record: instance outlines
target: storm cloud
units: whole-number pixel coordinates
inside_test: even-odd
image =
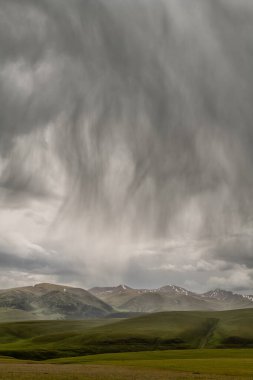
[[[220,282],[231,288],[253,289],[252,274],[253,246],[249,239],[253,232],[253,170],[253,107],[253,55],[253,4],[248,0],[237,1],[227,0],[150,0],[48,0],[1,0],[0,6],[0,232],[2,241],[7,239],[11,250],[0,256],[0,266],[15,265],[17,271],[55,276],[55,281],[72,263],[73,273],[68,276],[68,282],[87,286],[124,280],[132,285],[142,282],[146,286],[170,282],[202,288]],[[25,262],[12,257],[12,245],[18,246],[15,258],[22,256],[25,241],[42,247],[41,253],[30,252]],[[47,265],[52,269],[45,271]]]

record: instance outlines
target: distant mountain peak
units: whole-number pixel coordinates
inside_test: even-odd
[[[104,292],[108,293],[112,293],[121,291],[134,290],[134,289],[125,284],[120,284],[116,286],[114,286],[96,287],[94,287],[88,290],[92,292],[104,293]]]
[[[116,287],[117,289],[128,290],[132,290],[132,288],[124,284],[121,284]]]
[[[33,286],[29,286],[20,288],[8,289],[0,291],[0,308],[16,309],[32,313],[35,319],[37,318],[46,319],[79,319],[95,317],[101,317],[105,316],[113,311],[112,307],[85,290],[84,289],[61,285],[46,283],[40,283]]]
[[[203,294],[198,294],[176,285],[171,284],[155,289],[146,288],[140,289],[132,288],[125,284],[109,287],[95,287],[87,291],[81,288],[77,288],[64,285],[60,285],[48,283],[40,283],[32,286],[10,289],[4,289],[0,290],[0,307],[31,313],[33,318],[56,319],[78,319],[107,316],[116,308],[117,311],[129,312],[148,312],[190,310],[225,310],[249,308],[253,308],[253,295],[243,295],[231,291],[218,288],[209,291]]]
[[[170,285],[166,285],[157,289],[158,292],[169,292],[180,295],[186,295],[193,294],[193,293],[189,291],[184,288],[174,285],[168,284]]]
[[[213,298],[216,298],[222,296],[227,296],[234,295],[236,294],[231,291],[225,290],[218,288],[216,288],[216,289],[208,291],[209,292],[204,293],[204,297],[205,296]]]
[[[239,307],[252,307],[253,300],[253,296],[244,295],[227,290],[219,289],[221,288],[217,288],[213,290],[212,290],[201,295],[204,299],[206,299],[218,301],[223,303],[223,304],[227,303],[231,305],[236,308]]]
[[[243,298],[247,299],[252,302],[253,302],[253,295],[242,295]]]

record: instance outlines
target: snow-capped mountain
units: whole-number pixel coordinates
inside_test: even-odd
[[[247,308],[253,308],[253,296],[238,294],[230,291],[219,289],[215,289],[202,294],[198,294],[181,287],[174,285],[168,285],[153,289],[135,289],[125,285],[120,285],[115,287],[98,287],[90,289],[89,291],[96,296],[119,310],[135,312],[151,312],[171,310],[223,310]]]

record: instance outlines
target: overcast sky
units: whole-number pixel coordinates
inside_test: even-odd
[[[154,287],[172,283],[200,292],[217,287],[253,294],[253,2],[249,0],[0,0],[0,287],[4,288],[42,282],[55,282],[86,287],[124,283],[138,287]]]

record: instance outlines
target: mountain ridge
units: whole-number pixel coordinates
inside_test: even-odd
[[[64,285],[60,285],[47,283],[40,283],[33,286],[5,289],[0,290],[0,309],[21,310],[28,313],[36,319],[78,319],[100,317],[104,317],[109,313],[113,312],[113,308],[102,300],[93,295],[89,292],[81,288],[76,288]]]
[[[124,284],[108,287],[96,287],[86,290],[79,287],[46,283],[40,283],[32,286],[28,286],[5,289],[0,289],[0,320],[15,320],[15,315],[17,320],[36,319],[83,319],[106,318],[114,315],[123,318],[140,313],[153,313],[167,311],[214,311],[229,310],[253,308],[253,296],[239,294],[228,290],[216,289],[200,294],[196,293],[175,285],[167,285],[153,289],[136,289]]]
[[[120,285],[113,287],[98,287],[90,288],[89,292],[108,303],[119,310],[135,312],[156,312],[170,310],[225,310],[245,308],[249,308],[253,307],[253,296],[249,295],[244,295],[230,291],[217,288],[204,293],[196,293],[175,285],[166,285],[158,288],[150,289],[138,289],[132,288],[126,285]]]

